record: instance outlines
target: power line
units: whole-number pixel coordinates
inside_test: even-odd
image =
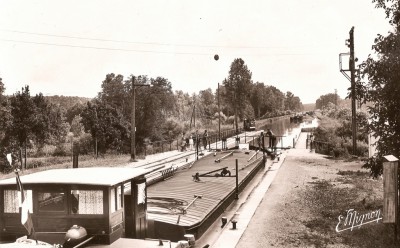
[[[81,48],[86,49],[106,50],[113,51],[119,51],[132,52],[145,53],[166,54],[170,54],[193,55],[212,56],[215,54],[207,53],[182,52],[175,52],[177,51],[170,52],[166,51],[146,50],[134,49],[116,48],[106,47],[88,46],[78,45],[62,44],[43,42],[26,41],[22,40],[2,39],[0,37],[0,41],[20,43],[28,44],[41,45],[45,45],[59,47]],[[243,54],[239,56],[308,56],[314,54],[308,53],[268,53],[270,54],[264,53],[259,53],[255,54]]]
[[[100,41],[105,42],[126,43],[135,44],[148,45],[171,46],[191,47],[218,48],[234,48],[257,49],[262,49],[281,48],[285,48],[288,46],[273,46],[269,47],[265,46],[225,46],[211,45],[189,44],[178,44],[166,43],[152,42],[130,41],[117,40],[109,39],[95,38],[75,36],[65,35],[59,35],[44,33],[28,32],[24,31],[4,29],[0,29],[0,31],[16,33],[43,36],[62,38],[75,39],[83,40]]]
[[[20,40],[2,39],[0,39],[0,41],[12,42],[30,44],[41,45],[45,45],[61,47],[81,48],[90,49],[102,50],[119,51],[135,52],[152,53],[174,54],[195,55],[205,55],[209,56],[214,54],[200,53],[179,52],[154,51],[150,50],[137,50],[133,49],[113,48],[103,47],[87,46],[77,45],[61,44],[42,42],[24,41]]]

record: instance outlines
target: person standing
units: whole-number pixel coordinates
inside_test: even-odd
[[[181,147],[181,151],[184,152],[186,149],[186,144],[185,135],[186,134],[182,133]]]
[[[273,148],[274,147],[276,138],[272,131],[269,129],[267,129],[266,136],[270,137],[269,138],[269,148]]]
[[[208,134],[207,130],[205,130],[203,136],[203,142],[204,148],[206,151],[207,147],[208,139]]]
[[[193,141],[193,137],[194,136],[190,135],[189,140],[189,148],[191,152],[193,149],[194,142]]]

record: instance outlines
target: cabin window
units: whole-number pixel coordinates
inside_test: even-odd
[[[19,213],[19,206],[21,206],[22,205],[20,196],[20,192],[16,190],[4,190],[4,213]],[[32,200],[32,190],[24,190],[25,194],[25,199],[27,202],[28,208],[30,213],[33,213]]]
[[[66,200],[66,194],[63,192],[52,191],[50,192],[38,192],[38,200],[39,212],[65,212]]]
[[[116,207],[115,188],[111,188],[110,193],[110,197],[111,213],[112,213],[116,211]]]
[[[103,191],[101,190],[71,190],[71,212],[74,214],[103,214]]]
[[[117,210],[122,209],[122,196],[123,198],[122,188],[123,187],[119,186],[117,188]]]
[[[118,210],[122,209],[122,188],[123,187],[119,186],[116,188],[112,188],[110,192],[110,196],[111,202],[110,200],[111,207],[111,211],[112,213]]]
[[[137,184],[137,203],[140,204],[144,204],[146,201],[146,184],[144,183],[140,183],[142,184]]]

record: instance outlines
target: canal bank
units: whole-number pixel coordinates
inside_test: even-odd
[[[242,192],[239,200],[232,203],[232,204],[209,229],[197,242],[195,247],[202,247],[208,245],[212,247],[235,247],[239,242],[243,234],[244,234],[261,202],[265,199],[265,196],[284,162],[286,158],[290,153],[294,152],[298,153],[297,149],[290,149],[289,151],[282,151],[282,155],[274,160],[268,159],[262,172],[261,172],[256,176],[251,184],[247,187],[246,191]],[[297,143],[297,147],[304,153],[310,152],[303,148],[308,133],[297,133],[298,138]],[[221,227],[221,222],[222,218],[227,218],[228,222],[224,227]],[[235,221],[235,229],[233,223]],[[242,246],[245,247],[252,247],[250,246]]]

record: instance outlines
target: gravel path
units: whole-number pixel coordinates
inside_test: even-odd
[[[289,151],[285,160],[269,189],[258,207],[245,231],[236,247],[240,248],[250,247],[254,248],[261,247],[349,247],[336,244],[326,244],[319,246],[318,242],[312,232],[307,226],[310,220],[313,220],[316,215],[313,211],[314,207],[306,198],[310,188],[317,183],[323,181],[334,181],[340,177],[338,170],[360,170],[360,163],[343,163],[338,161],[327,159],[320,155],[312,153],[305,149],[294,149]],[[329,219],[330,230],[334,236],[335,234],[334,228],[337,223],[337,217]]]

